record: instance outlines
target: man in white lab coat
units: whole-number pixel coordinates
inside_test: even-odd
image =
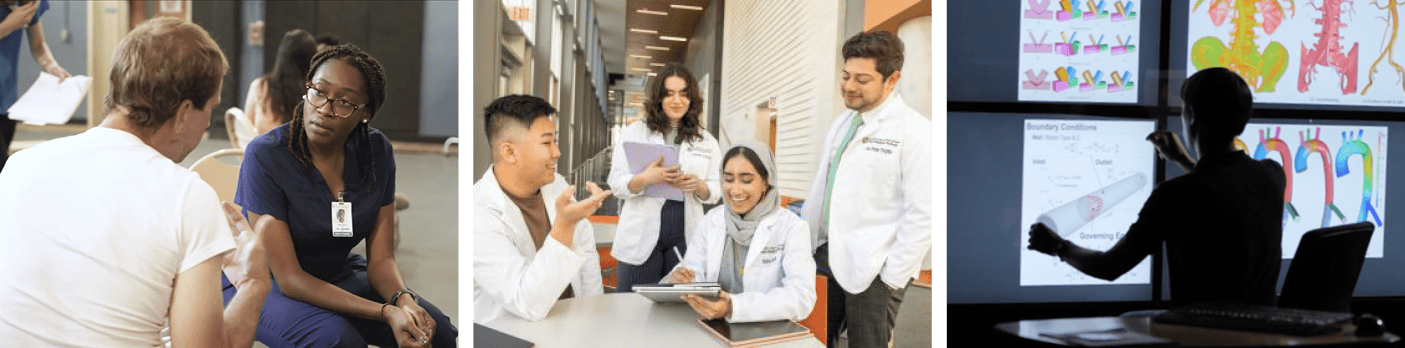
[[[901,75],[903,44],[897,36],[889,32],[858,33],[846,41],[842,49],[844,59],[840,89],[846,107],[851,110],[838,117],[826,136],[824,151],[803,214],[811,227],[816,248],[815,257],[820,272],[830,277],[829,326],[833,345],[842,326],[847,323],[849,347],[884,347],[890,342],[898,308],[909,281],[917,276],[931,246],[931,122],[906,104],[893,92]]]
[[[541,98],[523,95],[512,95],[497,99],[485,109],[485,124],[493,164],[474,186],[473,226],[474,258],[474,322],[483,323],[496,319],[507,313],[532,321],[545,318],[559,298],[603,295],[600,267],[592,228],[581,220],[593,213],[611,192],[601,190],[593,183],[588,184],[592,196],[578,202],[573,198],[574,189],[555,170],[559,155],[554,107]]]

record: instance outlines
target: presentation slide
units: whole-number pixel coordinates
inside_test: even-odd
[[[1018,61],[1019,101],[1090,102],[1136,103],[1140,76],[1135,73],[1139,67],[1138,47],[1141,39],[1139,8],[1140,3],[1132,1],[1089,0],[1084,3],[1067,0],[1028,0],[1020,13],[1021,46]]]
[[[1031,119],[1024,122],[1023,135],[1023,170],[1020,230],[1007,232],[1025,237],[1019,245],[1021,255],[1020,286],[1127,284],[1148,284],[1150,280],[1150,258],[1145,259],[1130,271],[1111,282],[1088,276],[1053,256],[1026,249],[1028,227],[1036,223],[1043,223],[1064,238],[1082,247],[1102,251],[1111,248],[1137,219],[1138,213],[1152,191],[1155,166],[1154,147],[1144,138],[1155,130],[1155,121],[1112,121]]]
[[[1050,197],[1040,204],[1042,209],[1027,209],[1024,188],[1037,182],[1025,180],[1026,170],[1033,170],[1026,152],[1029,123],[1098,126],[1098,133],[1116,133],[1116,126],[1129,125],[1130,131],[1144,137],[1153,127],[1153,121],[1065,114],[950,112],[946,115],[948,130],[943,144],[951,155],[947,156],[946,233],[946,256],[947,302],[956,304],[1138,301],[1152,301],[1152,284],[1144,279],[1137,284],[1122,284],[1100,281],[1093,283],[1102,285],[1023,286],[1022,262],[1035,255],[1025,255],[1029,226],[1041,215],[1074,199],[1068,197]],[[1051,189],[1077,198],[1132,176],[1114,170],[1113,179],[1088,174],[1088,180],[1102,180],[1104,184],[1093,183],[1074,188]],[[1119,168],[1138,161],[1153,163],[1155,155],[1149,147],[1124,160],[1120,157],[1111,158]],[[1110,218],[1123,215],[1123,211],[1109,211],[1073,233],[1095,234],[1089,229],[1103,226]],[[1133,153],[1132,147],[1143,146],[1129,138],[1118,138],[1117,142],[1099,140],[1097,145],[1116,145],[1124,155]],[[1147,194],[1143,191],[1119,202],[1114,209],[1139,205]],[[1144,191],[1155,184],[1154,166],[1141,165],[1149,181]],[[1042,257],[1041,266],[1048,266],[1058,262],[1057,258],[1037,254]],[[1049,134],[1070,135],[1075,132],[1086,134],[1091,130],[1072,131],[1040,131]],[[1055,170],[1056,156],[1050,156],[1045,162],[1049,171]],[[1094,143],[1089,137],[1079,134],[1088,147]],[[1072,269],[1061,269],[1062,274],[1072,273]],[[1025,210],[1038,211],[1026,215]],[[1134,271],[1144,275],[1150,271]],[[1107,175],[1105,169],[1097,175]],[[1099,199],[1108,200],[1108,194]]]
[[[1254,92],[1255,103],[1315,104],[1390,107],[1405,107],[1405,70],[1392,50],[1398,39],[1400,24],[1398,7],[1402,4],[1394,1],[1356,1],[1324,0],[1296,3],[1289,0],[1197,0],[1183,2],[1189,8],[1186,43],[1187,52],[1186,69],[1188,73],[1211,67],[1225,67],[1240,73]]]
[[[1292,258],[1303,234],[1315,229],[1365,221],[1377,224],[1367,251],[1367,258],[1380,258],[1384,256],[1383,248],[1387,225],[1385,208],[1388,131],[1385,126],[1350,126],[1250,123],[1236,141],[1236,145],[1254,158],[1277,161],[1283,166],[1287,184],[1284,195],[1283,230],[1283,259]]]

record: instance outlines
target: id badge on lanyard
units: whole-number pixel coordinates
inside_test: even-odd
[[[340,191],[337,200],[331,203],[332,237],[353,237],[352,219],[352,204],[345,201],[345,191]]]

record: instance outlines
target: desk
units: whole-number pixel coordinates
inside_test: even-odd
[[[723,343],[697,322],[698,316],[686,303],[655,303],[636,293],[616,293],[600,296],[567,299],[557,302],[545,319],[537,322],[530,322],[509,314],[483,325],[529,341],[542,348],[595,346],[607,347],[724,347]],[[783,342],[767,347],[824,347],[818,340],[812,336],[807,338]]]
[[[1182,346],[1294,346],[1317,345],[1382,344],[1398,342],[1401,338],[1394,334],[1388,333],[1379,337],[1357,337],[1351,334],[1356,328],[1351,324],[1343,324],[1343,330],[1338,334],[1309,337],[1238,331],[1153,323],[1149,317],[1142,317],[1114,317],[1068,318],[1037,320],[1027,320],[997,324],[995,329],[1026,339],[1058,345],[1066,345],[1063,341],[1042,335],[1046,333],[1051,334],[1105,330],[1124,328],[1128,330],[1168,339]]]

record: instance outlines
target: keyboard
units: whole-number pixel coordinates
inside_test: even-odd
[[[1152,317],[1152,321],[1157,323],[1245,331],[1263,332],[1299,336],[1314,336],[1339,332],[1341,328],[1337,324],[1350,321],[1353,317],[1352,313],[1330,312],[1236,304],[1210,303],[1199,303],[1174,309]]]

